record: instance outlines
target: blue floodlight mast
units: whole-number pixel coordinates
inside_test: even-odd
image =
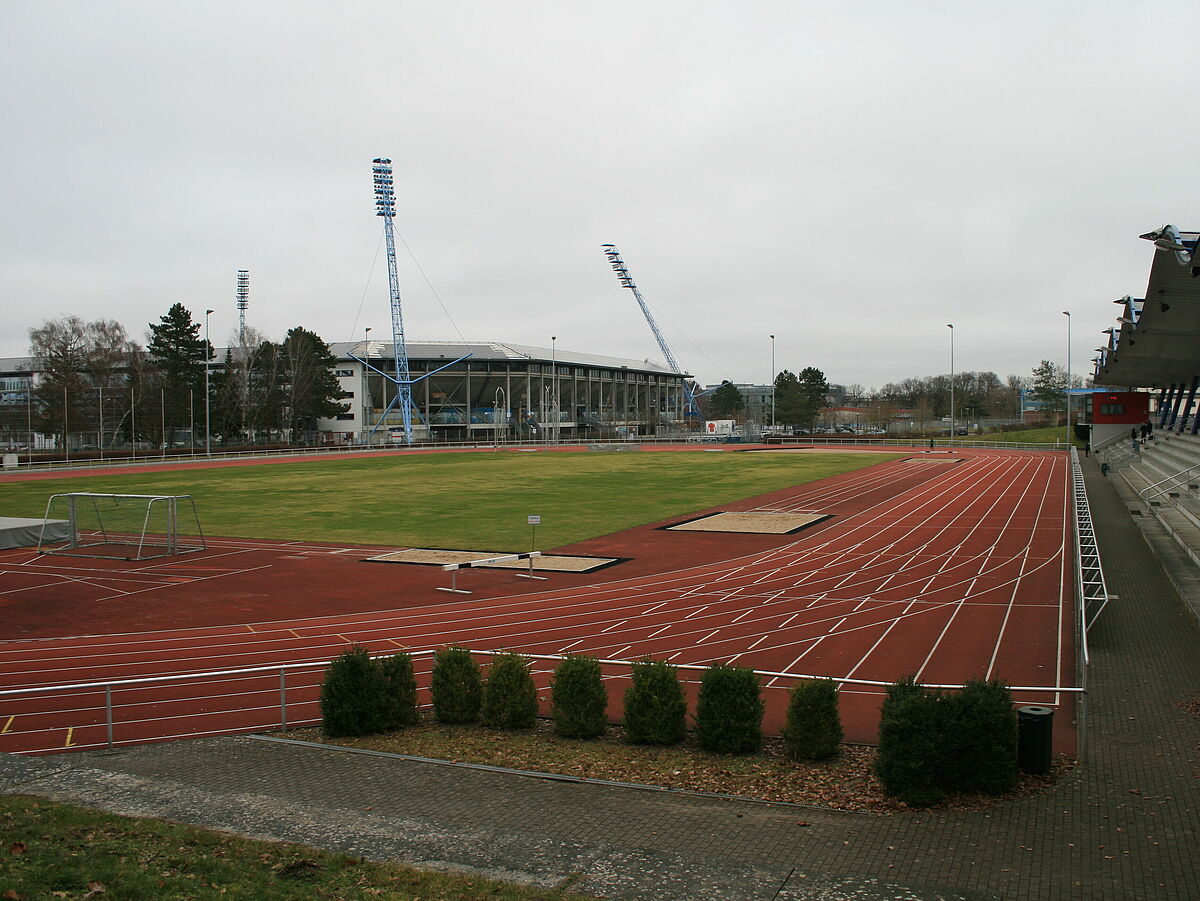
[[[376,215],[383,218],[386,245],[395,368],[394,380],[398,392],[385,411],[383,418],[398,403],[401,413],[406,445],[413,444],[412,415],[413,407],[410,372],[404,333],[394,240],[393,221],[395,214],[395,202],[393,184],[393,173],[390,159],[375,158],[373,168]]]
[[[682,375],[682,370],[675,358],[641,294],[633,278],[630,274],[616,246],[612,244],[603,244],[604,251],[622,286],[632,291],[671,370]],[[684,380],[684,387],[686,406],[686,416],[694,418],[698,423],[701,419],[694,389],[691,380]]]

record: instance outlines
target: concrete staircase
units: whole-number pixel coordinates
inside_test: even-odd
[[[1171,535],[1196,565],[1200,567],[1200,436],[1182,435],[1157,429],[1151,438],[1141,445],[1135,454],[1130,440],[1120,440],[1098,454],[1102,463],[1108,463],[1110,476],[1128,487],[1120,493],[1128,499],[1132,515],[1152,515]]]

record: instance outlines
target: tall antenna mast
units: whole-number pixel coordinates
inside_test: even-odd
[[[406,445],[413,444],[412,415],[413,404],[411,387],[412,383],[405,341],[396,259],[393,227],[394,207],[393,173],[390,159],[375,158],[373,168],[376,215],[383,218],[387,257],[395,371],[394,379],[397,389],[397,394],[386,410],[384,416],[396,404],[400,408]]]
[[[604,252],[608,259],[622,286],[632,291],[669,367],[676,373],[684,374],[667,343],[641,293],[615,245],[611,244],[603,244]],[[691,380],[684,380],[684,387],[686,406],[686,415],[700,421],[700,413]]]
[[[246,345],[245,338],[245,317],[249,304],[249,271],[241,268],[237,273],[237,287],[236,294],[237,308],[239,312],[239,346],[244,350]]]

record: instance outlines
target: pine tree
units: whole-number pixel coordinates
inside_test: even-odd
[[[318,335],[301,327],[290,329],[281,348],[287,388],[286,399],[287,418],[286,426],[291,432],[291,442],[299,443],[316,430],[318,418],[331,418],[348,410],[350,406],[337,402],[348,395],[341,389],[333,370],[336,358]]]
[[[158,322],[149,326],[150,339],[147,349],[151,361],[158,375],[158,391],[144,398],[143,417],[162,423],[166,430],[161,440],[167,442],[174,429],[186,426],[191,422],[190,403],[197,394],[202,398],[205,385],[204,373],[206,362],[212,358],[212,350],[208,342],[200,337],[201,324],[192,321],[192,314],[180,303],[174,303]]]
[[[733,419],[744,409],[745,403],[741,393],[730,381],[726,380],[708,397],[708,407],[711,418],[718,419]]]

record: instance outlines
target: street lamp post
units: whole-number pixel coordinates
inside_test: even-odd
[[[370,438],[370,425],[369,421],[370,411],[370,399],[367,378],[367,368],[366,361],[369,356],[369,333],[373,327],[364,327],[364,338],[362,376],[363,444],[368,446]]]
[[[210,378],[211,356],[211,345],[209,339],[209,315],[215,311],[206,308],[205,316],[205,436],[206,456],[211,456],[211,426],[210,403]]]
[[[1066,438],[1066,442],[1069,449],[1071,442],[1071,364],[1070,360],[1071,350],[1071,315],[1070,311],[1063,310],[1062,314],[1067,317],[1067,360],[1066,383],[1065,389],[1066,397],[1066,422],[1065,426]]]
[[[951,370],[950,375],[950,441],[953,442],[956,434],[955,427],[955,383],[954,344],[954,326],[951,322],[946,325],[950,330],[950,366]]]
[[[771,403],[771,415],[770,424],[773,432],[776,426],[775,397],[775,383],[776,379],[775,364],[775,334],[770,334],[771,346],[771,389],[770,393]]]

